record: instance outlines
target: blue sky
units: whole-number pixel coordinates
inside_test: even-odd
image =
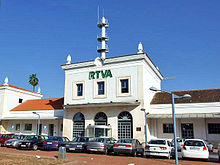
[[[108,30],[109,39],[109,53],[106,57],[112,57],[122,55],[137,53],[137,46],[139,41],[143,42],[144,50],[160,69],[164,77],[176,77],[176,80],[168,80],[163,82],[163,89],[170,90],[182,90],[212,88],[219,88],[220,80],[220,2],[219,0],[186,0],[182,1],[170,0],[112,0],[106,1],[102,0],[39,0],[35,1],[25,0],[1,0],[0,15],[0,82],[3,83],[6,76],[9,78],[9,83],[23,88],[33,90],[28,82],[29,76],[33,73],[37,74],[44,98],[53,97],[62,97],[64,92],[64,72],[59,65],[66,63],[66,57],[70,53],[72,57],[72,62],[82,61],[95,59],[99,55],[96,50],[98,44],[96,38],[100,32],[96,25],[97,21],[97,5],[105,9],[105,17],[107,17],[110,23]]]

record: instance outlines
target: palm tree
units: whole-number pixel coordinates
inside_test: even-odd
[[[29,82],[33,87],[33,92],[35,92],[35,86],[37,86],[39,81],[37,77],[36,78],[36,74],[33,74],[29,76]]]

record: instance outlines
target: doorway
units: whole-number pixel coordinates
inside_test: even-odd
[[[183,123],[185,124],[181,124],[182,138],[189,139],[193,139],[194,138],[194,134],[193,125],[192,123]]]
[[[54,130],[54,124],[49,124],[49,131],[48,136],[53,136]]]

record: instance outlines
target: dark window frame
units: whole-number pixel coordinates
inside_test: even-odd
[[[220,123],[208,123],[208,134],[220,134]]]
[[[16,124],[15,126],[15,130],[18,131],[20,131],[20,124]]]
[[[79,97],[83,96],[83,83],[78,83],[76,84],[77,92],[77,97]]]
[[[32,124],[25,124],[24,131],[32,131]]]
[[[121,88],[121,92],[122,94],[127,93],[129,93],[129,79],[120,79]]]
[[[163,133],[174,133],[173,128],[173,124],[171,123],[163,123]]]
[[[105,81],[100,81],[96,83],[98,84],[97,85],[98,95],[105,95]],[[103,84],[103,85],[102,86],[102,84]]]

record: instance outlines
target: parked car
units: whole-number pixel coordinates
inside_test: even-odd
[[[154,139],[156,140],[151,140],[147,145],[146,143],[145,150],[145,154],[146,158],[148,156],[153,156],[168,157],[166,158],[170,159],[172,155],[172,153],[173,148],[171,142],[165,139]]]
[[[43,150],[57,150],[60,148],[58,147],[65,146],[70,140],[66,137],[52,136],[51,135],[48,139],[43,141],[43,147],[42,145]]]
[[[87,145],[86,150],[87,148],[87,152],[91,153],[92,152],[98,152],[103,153],[107,155],[108,153],[113,152],[113,144],[117,141],[114,138],[110,137],[111,138],[107,137],[97,137],[99,138],[95,138],[88,142]]]
[[[0,137],[0,147],[5,146],[5,141],[10,140],[8,139],[13,139],[15,135],[13,134],[1,134]]]
[[[30,149],[37,150],[40,146],[44,140],[48,139],[48,136],[38,135],[40,136],[36,135],[28,135],[23,141],[18,143],[18,147],[16,148],[21,149]]]
[[[178,152],[181,152],[181,149],[184,143],[185,139],[177,137],[177,148]],[[171,143],[172,143],[173,147],[174,145],[174,138]]]
[[[218,153],[219,163],[220,161],[220,142],[218,145]]]
[[[207,141],[208,140],[204,140],[204,141],[206,144],[208,148],[209,152],[213,152],[213,144],[212,143]]]
[[[8,139],[10,140],[5,141],[5,146],[8,147],[17,148],[18,147],[18,143],[23,141],[23,139],[27,136],[25,135],[17,135],[12,139]]]
[[[206,144],[203,140],[199,139],[187,139],[187,141],[186,139],[182,148],[182,156],[183,160],[185,158],[189,158],[204,159],[208,160],[209,156],[209,153],[208,148]]]
[[[122,154],[130,154],[134,156],[135,158],[139,153],[142,157],[144,153],[144,149],[141,143],[136,139],[121,139],[119,140],[114,144],[113,145],[113,150],[115,155]]]
[[[72,140],[74,141],[71,141],[67,142],[65,146],[67,151],[78,152],[86,152],[86,148],[87,144],[91,138],[87,137],[76,137]]]

